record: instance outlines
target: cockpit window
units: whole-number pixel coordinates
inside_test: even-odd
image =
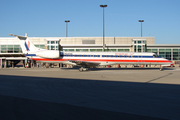
[[[155,54],[153,54],[153,58],[156,58],[158,56]]]

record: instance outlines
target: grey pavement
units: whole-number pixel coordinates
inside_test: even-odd
[[[87,72],[79,72],[78,69],[66,69],[52,68],[48,69],[36,68],[29,69],[21,68],[8,68],[6,69],[0,69],[0,119],[18,120],[21,119],[48,119],[46,120],[55,119],[85,119],[89,120],[96,119],[104,119],[102,120],[111,119],[136,119],[134,120],[145,119],[151,120],[158,119],[167,119],[176,120],[180,119],[180,85],[180,68],[167,68],[163,71],[159,71],[159,69],[155,68],[103,68],[91,69]]]

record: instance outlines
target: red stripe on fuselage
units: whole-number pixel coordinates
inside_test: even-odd
[[[173,63],[171,61],[167,60],[134,60],[126,59],[122,60],[108,59],[54,59],[40,58],[30,58],[36,61],[78,61],[93,62],[140,62],[155,63]]]

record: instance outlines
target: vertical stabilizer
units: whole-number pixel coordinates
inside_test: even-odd
[[[23,53],[27,54],[26,53],[34,52],[38,51],[38,48],[34,46],[34,44],[29,40],[27,36],[21,36],[10,34],[10,35],[18,38],[20,42],[20,45],[22,49]]]

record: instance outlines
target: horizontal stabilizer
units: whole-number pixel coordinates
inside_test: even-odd
[[[26,36],[22,36],[11,34],[8,35],[12,36],[17,37],[21,40],[26,40],[28,38]]]

